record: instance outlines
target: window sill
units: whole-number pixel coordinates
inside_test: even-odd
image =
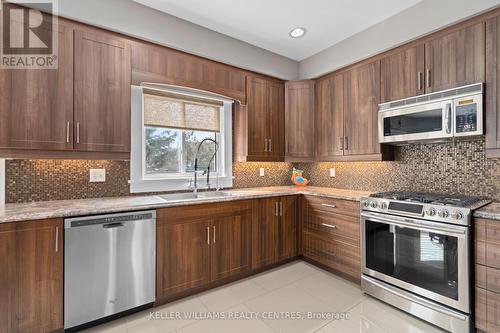
[[[160,192],[189,190],[190,181],[192,177],[185,177],[187,178],[153,179],[144,179],[140,181],[129,181],[131,193]],[[228,188],[233,186],[233,177],[218,177],[218,184],[220,188]],[[206,178],[200,177],[198,180],[198,189],[206,189]],[[217,186],[217,182],[214,176],[211,180],[211,188],[215,189]]]

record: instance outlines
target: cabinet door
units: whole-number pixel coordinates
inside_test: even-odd
[[[73,122],[73,37],[71,28],[61,23],[57,27],[59,48],[58,53],[58,69],[0,69],[0,148],[55,150],[73,150],[72,130]],[[39,33],[52,34],[52,27],[39,28]]]
[[[407,98],[425,93],[424,92],[424,77],[425,73],[424,54],[424,45],[418,45],[413,47],[403,49],[396,53],[382,59],[381,60],[381,103]]]
[[[248,209],[239,214],[235,213],[230,216],[217,218],[212,226],[211,235],[211,260],[212,280],[228,277],[251,269],[250,247],[251,213]]]
[[[103,34],[80,31],[75,31],[75,76],[74,80],[75,88],[74,112],[75,122],[75,149],[81,151],[122,152],[130,152],[130,134],[131,102],[130,98],[131,86],[131,61],[130,46],[123,40],[110,34]]]
[[[277,201],[274,197],[273,198],[265,199],[254,200],[253,205],[252,234],[252,268],[257,268],[274,263],[277,259],[277,247],[276,240],[277,234],[278,210]]]
[[[350,70],[344,74],[344,124],[345,128],[344,133],[344,155],[363,155],[376,154],[380,153],[380,145],[378,142],[378,106],[380,99],[380,61],[375,61]]]
[[[265,156],[268,154],[267,141],[270,137],[270,117],[268,111],[268,104],[269,100],[268,89],[266,80],[248,76],[247,79],[247,99],[248,129],[248,156]]]
[[[293,196],[288,196],[280,198],[280,217],[278,225],[278,241],[277,239],[278,247],[278,260],[282,260],[290,258],[298,254],[298,208],[297,197]]]
[[[315,88],[316,98],[315,122],[316,130],[315,144],[316,156],[316,161],[327,161],[335,159],[336,156],[343,156],[344,118],[343,112],[344,104],[344,98],[343,75],[339,74],[327,79],[318,81]]]
[[[160,216],[163,214],[159,211],[157,223],[157,298],[165,297],[171,294],[186,290],[206,284],[210,281],[209,244],[211,221],[206,219],[199,220],[193,219],[187,220],[181,220],[177,223]]]
[[[56,220],[45,220],[4,224],[0,226],[0,332],[11,333],[31,333],[48,332],[63,328],[63,224],[61,219]]]
[[[268,149],[273,161],[283,161],[285,153],[285,126],[284,93],[284,83],[268,82],[268,94],[269,98],[268,107],[270,131]]]
[[[426,84],[426,92],[430,92],[453,88],[460,86],[484,81],[485,69],[485,27],[483,22],[475,25],[453,32],[442,37],[437,38],[425,44]]]
[[[285,152],[287,161],[313,161],[314,157],[314,81],[288,81],[285,87]]]
[[[486,141],[487,155],[493,157],[500,157],[500,16],[491,19],[486,22],[486,88],[487,92],[485,96],[486,120],[485,119],[486,133]]]

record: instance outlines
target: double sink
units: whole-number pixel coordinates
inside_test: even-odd
[[[186,193],[177,193],[171,194],[159,195],[156,197],[166,202],[186,201],[197,200],[204,200],[212,198],[221,198],[230,197],[234,195],[228,192],[216,191],[209,191],[207,192],[200,192],[196,193],[192,192]]]

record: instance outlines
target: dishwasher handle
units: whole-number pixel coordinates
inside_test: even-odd
[[[123,227],[124,225],[125,224],[121,222],[117,222],[115,223],[103,224],[102,227],[106,229],[110,229],[114,228]]]

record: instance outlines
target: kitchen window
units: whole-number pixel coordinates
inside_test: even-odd
[[[201,146],[198,155],[198,172],[207,172],[210,163],[210,188],[232,187],[232,154],[231,125],[232,101],[222,96],[193,89],[170,86],[156,85],[132,86],[132,132],[131,177],[130,184],[131,192],[144,192],[188,189],[193,177],[195,155],[200,142],[206,138],[216,141],[218,145],[217,153],[215,143],[207,141]],[[197,187],[202,188],[206,187],[205,179],[200,174]],[[215,157],[211,160],[215,152]]]

